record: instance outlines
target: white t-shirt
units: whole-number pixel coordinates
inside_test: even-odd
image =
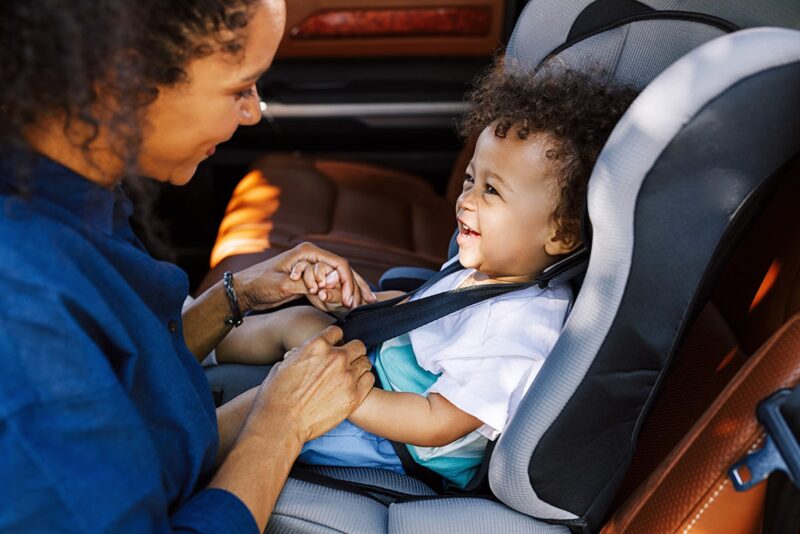
[[[439,393],[460,409],[476,417],[484,423],[477,431],[492,441],[502,432],[556,342],[571,307],[573,291],[566,284],[544,289],[535,286],[489,299],[434,321],[408,333],[419,366],[432,373],[441,375],[427,393]],[[412,300],[453,289],[473,273],[475,269],[465,269],[445,277],[413,297]]]

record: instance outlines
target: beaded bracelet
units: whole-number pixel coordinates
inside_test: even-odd
[[[243,321],[243,317],[239,305],[233,282],[233,273],[227,270],[223,275],[223,285],[225,289],[232,315],[225,319],[225,324],[230,326],[237,327],[241,325]]]

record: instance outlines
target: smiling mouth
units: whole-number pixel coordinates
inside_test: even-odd
[[[466,224],[459,220],[458,222],[460,234],[471,237],[480,237],[481,234],[473,230]]]

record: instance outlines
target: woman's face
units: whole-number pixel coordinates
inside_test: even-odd
[[[157,180],[178,185],[186,184],[193,176],[199,163],[213,154],[217,145],[228,140],[239,126],[256,124],[260,118],[259,100],[254,84],[271,64],[284,30],[285,20],[285,6],[283,0],[261,0],[246,27],[247,35],[243,54],[235,55],[217,52],[189,63],[185,68],[189,81],[168,87],[159,87],[159,97],[145,111],[145,132],[139,158],[139,169],[141,173]]]

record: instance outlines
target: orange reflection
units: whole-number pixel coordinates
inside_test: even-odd
[[[720,362],[718,366],[715,371],[715,374],[722,371],[732,362],[738,351],[738,347],[735,347],[729,351]]]
[[[780,261],[776,258],[773,262],[767,272],[752,302],[751,303],[748,311],[751,312],[756,308],[763,299],[770,291],[774,285],[780,271],[781,267]]]
[[[225,258],[232,255],[262,252],[270,247],[269,235],[273,227],[272,219],[279,206],[280,188],[272,185],[260,171],[252,171],[243,178],[236,188],[228,205],[225,216],[220,224],[218,235],[210,259],[211,269]]]

